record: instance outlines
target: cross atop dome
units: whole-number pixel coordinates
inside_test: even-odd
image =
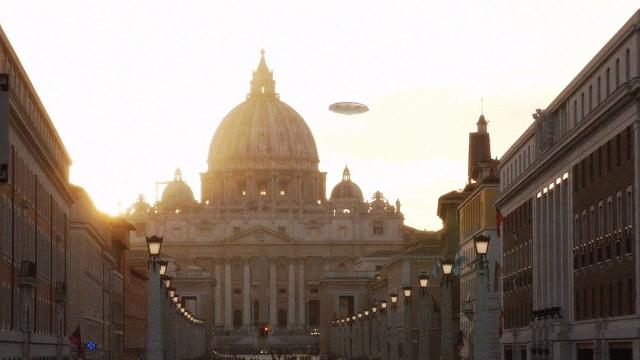
[[[273,73],[268,67],[266,63],[265,56],[265,49],[260,49],[261,58],[259,64],[257,68],[253,73],[253,78],[251,82],[251,88],[250,97],[257,96],[276,96],[275,89],[275,82],[273,79]]]

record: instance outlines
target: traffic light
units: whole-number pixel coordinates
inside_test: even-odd
[[[269,329],[269,324],[264,324],[262,327],[262,332],[263,336],[268,336],[270,328]]]

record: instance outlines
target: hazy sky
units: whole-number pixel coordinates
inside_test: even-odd
[[[155,199],[155,181],[170,179],[177,165],[199,198],[199,173],[205,171],[209,143],[219,122],[248,93],[251,74],[259,62],[259,50],[263,47],[282,99],[302,114],[314,133],[319,152],[321,170],[327,172],[328,193],[339,180],[346,162],[367,198],[380,189],[390,201],[401,200],[407,224],[420,228],[437,229],[442,225],[436,214],[437,198],[443,193],[465,186],[468,132],[474,131],[482,96],[495,156],[500,156],[531,122],[534,109],[546,107],[638,8],[638,0],[564,1],[278,1],[2,1],[0,21],[62,137],[73,160],[70,180],[86,188],[99,207],[112,214],[130,205],[141,192],[150,200]],[[327,111],[329,103],[348,100],[366,103],[372,111],[364,115],[345,117]]]

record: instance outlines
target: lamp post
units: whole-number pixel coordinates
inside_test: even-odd
[[[398,326],[397,311],[398,293],[391,293],[390,295],[391,311],[388,315],[390,348],[390,356],[392,360],[395,360],[400,358],[398,342],[400,336],[396,330]]]
[[[404,319],[403,323],[404,335],[404,345],[403,358],[410,360],[413,360],[413,349],[412,322],[412,318],[411,311],[412,313],[411,303],[412,287],[410,286],[403,287],[404,303]]]
[[[389,343],[387,327],[388,329],[388,321],[387,306],[388,304],[386,299],[382,299],[380,302],[380,315],[382,324],[381,328],[382,332],[381,337],[381,359],[385,360],[389,360],[388,358],[389,348],[388,350]]]
[[[490,239],[490,237],[483,235],[479,235],[473,238],[477,256],[476,263],[475,300],[475,309],[473,317],[474,324],[473,325],[473,355],[475,360],[489,360],[491,351],[490,346],[490,342],[493,332],[489,310],[489,268],[487,259],[487,255]]]
[[[444,258],[442,264],[443,280],[441,284],[442,288],[441,295],[441,360],[452,360],[454,355],[453,330],[453,323],[451,303],[451,291],[450,280],[453,264],[450,258]]]
[[[420,303],[418,315],[419,329],[419,354],[418,358],[421,360],[425,359],[429,359],[429,333],[432,313],[431,304],[428,297],[427,290],[429,283],[429,275],[425,273],[419,275],[418,281],[421,290]]]
[[[160,263],[159,256],[162,244],[163,238],[154,235],[146,238],[150,260],[149,265],[147,291],[148,302],[147,323],[147,346],[146,350],[148,359],[163,359],[162,318],[161,310],[162,300],[162,292],[160,274]]]
[[[370,349],[371,345],[371,335],[370,337],[371,327],[370,321],[371,319],[370,315],[370,311],[368,308],[363,311],[363,316],[362,320],[363,324],[363,356],[367,357],[367,358],[371,357],[371,353]]]

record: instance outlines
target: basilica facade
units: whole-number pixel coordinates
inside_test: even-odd
[[[403,250],[403,234],[407,232],[399,200],[391,205],[379,191],[366,198],[346,167],[341,181],[327,194],[325,173],[318,169],[319,156],[313,135],[303,118],[276,93],[274,76],[265,63],[264,51],[245,100],[227,114],[213,135],[208,156],[208,170],[201,174],[201,198],[198,202],[178,169],[156,204],[147,204],[141,196],[129,209],[126,217],[136,227],[137,235],[132,242],[132,261],[145,262],[145,236],[155,234],[164,236],[162,253],[170,262],[168,274],[172,276],[174,286],[191,312],[208,323],[212,329],[214,347],[219,350],[259,349],[267,346],[289,350],[317,346],[319,329],[333,318],[353,313],[354,309],[365,305],[367,284],[383,266],[375,261]],[[266,325],[270,329],[267,337],[261,333]],[[363,263],[362,258],[373,259]]]

